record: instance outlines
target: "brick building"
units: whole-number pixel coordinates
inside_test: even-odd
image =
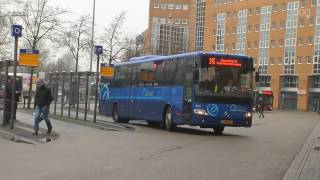
[[[257,90],[272,90],[274,94],[274,108],[288,110],[313,110],[320,98],[320,0],[302,0],[298,1],[278,0],[270,0],[266,1],[260,0],[173,0],[150,0],[149,31],[149,53],[154,54],[171,54],[201,50],[237,54],[245,54],[254,57],[255,63],[255,67],[259,69],[260,81],[256,85]],[[181,18],[183,22],[179,26],[186,26],[183,32],[187,32],[184,37],[177,40],[186,45],[175,49],[170,45],[166,46],[164,42],[172,42],[173,40],[166,37],[166,29],[170,29],[176,32],[175,27],[176,18]],[[181,4],[181,10],[176,10],[177,4]],[[155,28],[156,21],[160,27],[160,31]],[[185,11],[182,7],[185,5],[189,6]],[[156,31],[160,32],[157,36]]]

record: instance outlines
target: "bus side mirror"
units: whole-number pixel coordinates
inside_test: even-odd
[[[259,82],[260,76],[259,77],[259,72],[255,72],[255,81],[258,82]]]

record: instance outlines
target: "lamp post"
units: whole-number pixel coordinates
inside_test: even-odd
[[[93,55],[94,51],[94,34],[95,18],[95,8],[96,0],[93,0],[93,14],[92,27],[91,42],[91,47],[90,62],[90,67],[89,71],[92,72]]]
[[[173,18],[170,14],[168,18],[169,22],[168,20],[169,29],[168,42],[168,47],[169,51],[168,49],[168,55],[171,55],[171,45],[172,33],[173,19]]]

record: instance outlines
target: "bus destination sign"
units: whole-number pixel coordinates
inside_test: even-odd
[[[238,68],[242,67],[241,61],[237,59],[223,58],[209,57],[208,60],[208,65],[211,66],[219,66],[236,67],[240,67]]]

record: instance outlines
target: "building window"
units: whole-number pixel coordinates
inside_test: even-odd
[[[247,44],[247,48],[250,49],[251,49],[251,42],[248,42]]]
[[[309,36],[307,40],[308,45],[312,45],[314,40],[314,37],[313,36]]]
[[[233,11],[233,18],[237,18],[237,12],[235,11]]]
[[[188,10],[189,8],[190,7],[186,4],[183,4],[182,10],[183,9],[184,10]]]
[[[181,10],[182,8],[182,4],[176,4],[176,10]]]
[[[248,33],[251,32],[252,32],[252,28],[251,25],[248,25],[247,28]]]
[[[272,22],[272,30],[276,30],[277,26],[276,22]]]
[[[282,11],[286,11],[287,7],[286,8],[286,3],[282,3],[281,5],[281,9]]]
[[[300,8],[305,8],[306,4],[305,0],[300,0]]]
[[[298,40],[298,42],[299,46],[303,46],[304,45],[304,41],[303,37],[299,37]]]
[[[282,47],[284,46],[284,41],[285,40],[281,39],[279,41],[279,46]]]
[[[271,40],[271,47],[274,48],[275,48],[276,45],[275,40]]]
[[[299,19],[299,25],[300,27],[304,27],[304,19]]]
[[[274,58],[272,56],[270,59],[270,65],[274,65]]]
[[[256,24],[255,27],[255,32],[259,32],[259,24]]]
[[[282,60],[283,58],[282,57],[278,57],[278,64],[281,65],[282,65]]]
[[[154,2],[154,8],[159,8],[160,6],[160,2]]]
[[[306,62],[307,64],[311,64],[311,57],[310,56],[306,56]]]
[[[232,43],[232,50],[235,50],[235,45],[236,44]]]
[[[174,4],[170,3],[168,5],[168,9],[174,9]]]
[[[286,22],[282,21],[280,23],[280,29],[284,29],[285,27],[285,23]]]
[[[298,82],[297,84],[298,77],[296,76],[285,76],[284,78],[284,82],[283,87],[286,88],[294,88],[298,87]]]
[[[162,17],[160,19],[160,23],[162,24],[166,24],[166,18]]]
[[[175,24],[180,24],[181,23],[181,19],[179,18],[175,18]]]
[[[229,44],[226,44],[225,46],[225,50],[228,51],[229,51]]]
[[[255,12],[256,15],[259,15],[260,13],[260,7],[256,7]]]
[[[236,27],[233,27],[232,29],[232,33],[235,34],[236,34]]]
[[[161,3],[161,9],[166,9],[166,4],[165,3]]]
[[[159,22],[159,18],[157,17],[153,17],[153,23],[158,23]]]
[[[261,87],[271,87],[271,76],[261,76],[259,80],[260,86]]]
[[[302,57],[300,56],[297,57],[298,64],[302,64]]]
[[[317,0],[311,0],[311,5],[314,6],[317,4]]]
[[[308,24],[309,26],[313,26],[314,24],[314,17],[309,17],[308,20]]]
[[[253,10],[254,9],[250,8],[248,10],[248,15],[251,16],[253,15]]]
[[[182,24],[186,25],[187,23],[187,19],[182,19]]]

